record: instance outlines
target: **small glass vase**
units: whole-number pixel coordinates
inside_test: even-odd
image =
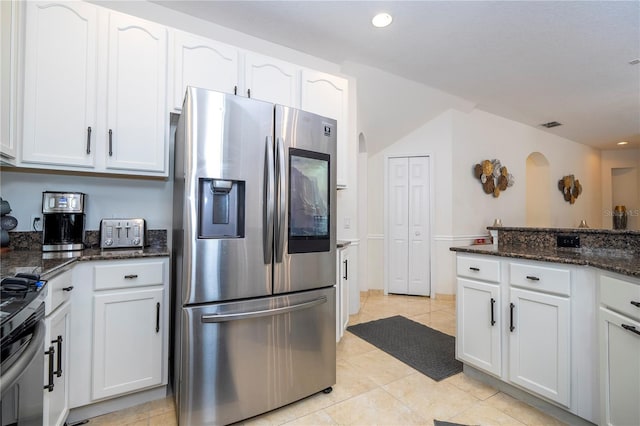
[[[613,214],[613,230],[623,230],[627,228],[627,215],[626,208],[623,204],[622,206],[618,205],[620,206],[615,206]]]

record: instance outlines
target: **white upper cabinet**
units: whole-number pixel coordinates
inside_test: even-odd
[[[125,15],[113,12],[109,14],[108,37],[107,122],[107,136],[106,169],[159,172],[163,174],[167,169],[167,153],[165,140],[166,106],[167,31],[165,27]]]
[[[27,167],[164,176],[168,174],[168,144],[166,140],[168,121],[168,115],[165,109],[167,87],[167,29],[162,26],[82,2],[26,2],[24,109],[21,163]]]
[[[13,36],[16,25],[16,4],[12,1],[0,1],[0,157],[7,163],[14,164],[16,156],[16,140],[14,132],[14,111],[16,88],[16,56],[15,39]]]
[[[337,120],[337,186],[343,188],[347,186],[348,140],[348,83],[346,79],[313,70],[303,69],[302,73],[301,96],[301,109],[323,116]]]
[[[97,28],[98,8],[81,2],[26,2],[26,38],[24,100],[24,120],[22,146],[22,161],[26,163],[92,167],[94,163],[95,151],[92,131],[96,131],[96,116],[97,80],[96,69],[98,34]]]
[[[174,110],[181,111],[184,97],[187,86],[191,86],[219,91],[224,93],[235,94],[239,86],[239,52],[237,48],[194,35],[176,30],[173,34],[173,62],[174,82],[172,106]]]
[[[300,103],[300,94],[299,83],[300,67],[283,61],[249,52],[247,52],[245,58],[245,79],[244,90],[239,94],[253,98],[286,106],[298,108]]]

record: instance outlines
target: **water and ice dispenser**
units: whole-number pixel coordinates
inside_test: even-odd
[[[199,238],[243,238],[245,234],[245,182],[241,181],[207,178],[200,178],[199,183]]]

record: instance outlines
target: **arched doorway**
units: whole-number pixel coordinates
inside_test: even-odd
[[[544,155],[538,152],[533,152],[527,157],[526,164],[526,226],[531,227],[547,227],[551,226],[551,191],[552,187],[550,175],[550,169],[548,160]]]

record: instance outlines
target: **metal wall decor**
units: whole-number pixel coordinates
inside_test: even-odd
[[[506,166],[502,166],[500,160],[495,159],[491,160],[485,160],[474,166],[474,176],[479,179],[483,187],[484,192],[488,194],[493,194],[494,197],[498,197],[501,191],[503,191],[512,186],[515,182],[513,175],[509,173]]]
[[[558,181],[558,188],[563,194],[564,200],[572,204],[576,203],[574,202],[582,192],[582,186],[577,178],[575,179],[574,175],[567,175]]]

